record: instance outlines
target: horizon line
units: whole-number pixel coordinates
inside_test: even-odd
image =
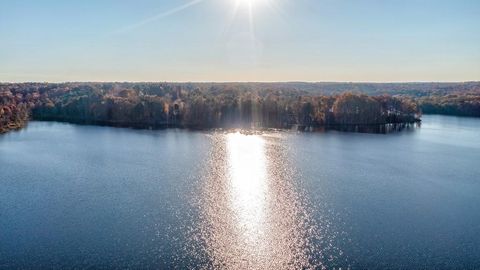
[[[0,81],[0,84],[24,84],[33,83],[56,84],[81,83],[169,83],[176,84],[189,83],[196,84],[194,83],[203,84],[223,84],[227,83],[240,84],[245,84],[252,83],[259,84],[266,83],[264,84],[285,83],[304,83],[308,84],[327,83],[337,83],[360,84],[412,84],[429,83],[433,83],[450,84],[455,83],[459,84],[464,83],[480,83],[480,80],[451,81],[304,81],[300,80],[284,81],[159,81],[134,81],[136,80],[128,81],[91,81],[85,80],[87,81]]]

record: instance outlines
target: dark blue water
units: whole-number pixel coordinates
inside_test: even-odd
[[[424,116],[421,128],[385,135],[331,132],[323,133],[272,132],[252,135],[223,132],[196,132],[180,130],[148,131],[41,122],[32,122],[23,130],[0,136],[0,269],[21,268],[193,268],[250,269],[339,267],[356,269],[373,268],[445,268],[480,268],[480,119],[437,116]]]

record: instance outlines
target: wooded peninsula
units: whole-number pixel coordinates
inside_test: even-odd
[[[431,113],[480,117],[480,82],[458,83],[394,83],[388,84],[370,83],[183,83],[90,83],[8,83],[0,84],[0,133],[23,127],[29,119],[140,128],[180,127],[201,129],[208,128],[273,128],[349,126],[354,125],[381,125],[403,123],[413,123],[419,121],[422,113]]]

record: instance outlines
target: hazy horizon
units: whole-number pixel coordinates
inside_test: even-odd
[[[414,0],[400,1],[262,0],[187,0],[101,1],[68,2],[56,0],[42,1],[24,0],[20,1],[4,1],[0,3],[0,82],[253,82],[345,82],[368,83],[445,82],[461,82],[480,81],[480,2],[471,0],[453,1]]]
[[[480,83],[480,80],[473,80],[471,81],[383,81],[385,82],[379,81],[0,81],[0,84],[11,84],[46,83],[53,84],[76,83],[159,83],[186,84],[190,83],[195,84],[210,84],[208,83],[217,84],[247,84],[251,83],[256,84],[274,84],[278,83],[287,84],[301,83],[310,84],[374,84],[426,84],[430,83],[435,84],[451,84],[474,83]]]

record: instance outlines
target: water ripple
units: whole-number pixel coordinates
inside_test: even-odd
[[[312,217],[312,209],[296,178],[298,174],[289,159],[286,147],[281,142],[283,136],[253,135],[245,135],[238,133],[218,134],[211,137],[213,146],[202,178],[201,189],[195,199],[199,217],[191,229],[189,256],[196,257],[196,267],[208,269],[321,269],[342,257],[342,251],[335,247],[335,239],[339,233],[332,230],[328,219],[316,220]]]

